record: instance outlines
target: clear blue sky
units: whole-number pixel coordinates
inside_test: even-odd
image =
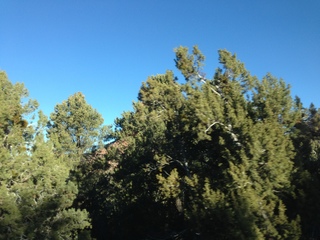
[[[238,58],[243,61],[250,72],[260,78],[270,71],[275,77],[281,77],[292,86],[292,94],[300,96],[306,107],[312,102],[320,108],[319,92],[320,88],[320,0],[261,0],[257,1],[239,0],[122,0],[37,0],[0,0],[0,70],[6,71],[11,82],[23,82],[29,91],[31,97],[38,100],[41,108],[48,116],[55,106],[79,90],[85,94],[87,102],[100,112],[109,124],[124,111],[132,109],[132,101],[136,100],[141,83],[146,80],[148,76],[163,73],[168,69],[174,70],[174,56],[173,49],[181,45],[191,47],[196,44],[207,57],[205,71],[209,78],[218,66],[217,49],[225,49],[237,54]]]

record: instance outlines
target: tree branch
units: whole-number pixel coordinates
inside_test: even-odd
[[[207,83],[206,79],[204,78],[198,73],[198,78],[199,78],[201,82],[206,83]],[[213,92],[221,97],[221,94],[219,93],[211,87],[210,88]]]

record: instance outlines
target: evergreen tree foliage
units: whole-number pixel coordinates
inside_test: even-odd
[[[298,215],[288,216],[284,199],[292,190],[290,181],[293,170],[294,149],[289,135],[298,117],[295,106],[295,102],[291,100],[289,86],[269,74],[261,81],[252,76],[235,56],[224,50],[219,51],[219,58],[222,68],[218,68],[212,80],[206,79],[200,71],[205,58],[196,46],[190,55],[187,48],[179,46],[176,50],[176,65],[186,79],[186,84],[179,84],[170,70],[166,74],[149,77],[142,86],[132,112],[125,112],[121,118],[116,120],[117,127],[114,136],[117,142],[124,142],[128,145],[121,154],[110,152],[107,157],[117,159],[119,164],[113,177],[114,187],[118,190],[114,196],[117,202],[109,205],[118,222],[110,230],[115,238],[164,239],[172,238],[191,239],[197,238],[204,239],[300,239],[299,220]]]
[[[295,164],[296,170],[292,178],[292,182],[295,187],[295,194],[292,195],[290,200],[290,214],[299,214],[301,218],[302,231],[303,235],[303,239],[317,239],[320,235],[320,193],[319,189],[320,179],[320,153],[320,110],[315,108],[313,104],[309,108],[304,109],[299,122],[295,126],[295,131],[292,137],[296,151]],[[300,100],[297,101],[302,105]]]
[[[101,201],[99,190],[106,192],[103,188],[107,187],[108,181],[98,188],[97,183],[103,174],[104,162],[104,158],[98,158],[99,154],[103,147],[103,143],[109,130],[109,126],[103,126],[103,119],[100,113],[87,103],[83,94],[79,92],[71,96],[65,101],[55,106],[54,111],[50,116],[50,120],[47,131],[50,139],[53,142],[56,155],[62,158],[72,166],[72,170],[70,178],[74,184],[77,184],[79,191],[73,205],[76,209],[88,210],[93,221],[93,233],[99,223],[99,217],[100,208],[104,208]]]
[[[206,78],[203,72],[205,57],[196,45],[190,53],[187,47],[176,47],[174,63],[186,81],[179,81],[172,71],[148,77],[139,90],[137,101],[133,103],[133,110],[125,112],[115,120],[115,129],[103,125],[103,117],[87,103],[82,93],[76,93],[55,107],[49,119],[40,111],[36,116],[37,101],[27,99],[28,93],[22,84],[12,84],[4,72],[0,73],[0,239],[184,239],[314,239],[320,236],[319,174],[320,138],[320,110],[312,106],[304,109],[299,98],[292,99],[289,85],[269,73],[260,80],[251,74],[237,57],[226,50],[218,50],[220,64],[211,79]]]
[[[43,125],[46,120],[45,116],[40,112],[38,117],[40,122],[36,125],[32,122],[28,123],[25,119],[33,120],[27,115],[35,111],[37,107],[37,102],[32,100],[26,101],[25,99],[29,94],[22,84],[12,84],[8,79],[5,73],[1,71],[0,76],[0,98],[1,102],[0,119],[0,135],[1,139],[0,152],[0,162],[1,166],[0,183],[0,239],[71,239],[76,237],[81,229],[90,227],[90,223],[87,212],[71,208],[77,193],[77,186],[68,180],[71,169],[62,158],[56,157],[53,151],[53,145],[51,141],[45,141],[43,134],[44,129]]]
[[[48,135],[53,142],[58,155],[68,155],[71,159],[76,156],[81,157],[86,152],[91,151],[94,145],[101,145],[106,129],[107,128],[101,126],[103,123],[103,119],[101,115],[86,102],[85,97],[82,93],[78,92],[71,96],[65,101],[55,106],[54,111],[50,116]]]

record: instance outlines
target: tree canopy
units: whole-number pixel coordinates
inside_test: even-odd
[[[49,137],[54,140],[56,150],[61,150],[60,154],[77,154],[80,156],[87,151],[91,151],[94,146],[102,143],[105,128],[102,127],[103,121],[102,116],[85,101],[85,96],[79,92],[71,96],[65,101],[55,106],[54,111],[50,116],[49,129],[48,128]]]
[[[1,173],[0,182],[0,239],[63,239],[75,237],[81,230],[90,226],[90,221],[86,210],[78,210],[72,207],[73,201],[77,194],[77,185],[69,180],[70,167],[60,158],[55,156],[51,140],[45,141],[43,134],[43,127],[46,117],[40,112],[38,116],[39,121],[35,128],[33,122],[29,122],[25,119],[34,119],[27,114],[33,114],[37,107],[37,102],[23,99],[28,97],[28,93],[22,84],[12,84],[7,78],[6,73],[0,72],[0,97],[1,101],[0,124],[0,135],[1,139],[0,154]]]
[[[179,78],[171,71],[149,77],[142,84],[132,110],[124,112],[121,117],[117,118],[113,129],[103,125],[103,118],[85,99],[84,94],[78,92],[56,106],[49,119],[40,112],[33,118],[27,115],[35,112],[38,105],[34,100],[24,100],[28,95],[22,84],[11,84],[4,72],[0,73],[0,99],[3,106],[0,110],[1,163],[0,192],[0,238],[45,239],[203,239],[308,239],[320,237],[319,174],[319,127],[320,111],[313,105],[306,109],[298,97],[294,99],[291,94],[289,85],[269,73],[261,79],[251,75],[236,55],[224,50],[217,51],[220,65],[210,79],[203,73],[205,57],[195,45],[190,52],[187,47],[176,47],[174,63],[184,80]]]

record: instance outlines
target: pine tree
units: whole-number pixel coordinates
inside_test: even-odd
[[[77,209],[86,209],[90,214],[93,224],[92,235],[96,235],[97,226],[99,226],[100,218],[99,214],[104,207],[105,202],[100,197],[101,191],[106,193],[109,179],[104,182],[102,186],[99,186],[100,178],[105,179],[104,169],[107,169],[104,157],[98,157],[103,149],[104,140],[106,140],[107,134],[110,131],[109,126],[102,125],[104,121],[100,113],[87,103],[83,94],[79,92],[71,96],[65,101],[55,106],[54,111],[50,116],[50,121],[48,131],[48,136],[53,143],[56,155],[63,158],[72,166],[72,170],[70,178],[78,187],[79,191],[73,205]]]
[[[286,215],[286,209],[281,198],[284,194],[288,193],[290,185],[290,175],[292,171],[293,147],[288,136],[288,132],[295,122],[297,115],[293,110],[294,106],[289,89],[282,80],[279,81],[268,74],[260,83],[245,69],[244,64],[237,60],[235,55],[232,55],[225,50],[221,50],[219,59],[224,68],[217,70],[215,76],[211,81],[194,72],[189,74],[194,80],[189,90],[190,101],[189,105],[199,117],[195,128],[201,141],[208,139],[213,152],[209,161],[208,168],[215,166],[211,172],[221,172],[216,176],[207,178],[212,189],[213,199],[216,195],[225,197],[226,204],[230,207],[223,210],[233,220],[228,222],[237,225],[239,229],[225,233],[237,238],[259,238],[274,237],[278,238],[299,237],[299,232],[294,221],[290,222]],[[211,159],[214,155],[218,159]],[[201,173],[202,177],[207,176]],[[224,195],[220,194],[221,189]],[[199,83],[204,84],[199,87]],[[212,236],[212,231],[208,236]],[[202,87],[202,91],[198,90]]]
[[[284,200],[291,192],[290,180],[293,169],[294,150],[289,135],[299,115],[290,96],[290,88],[282,81],[268,75],[260,82],[250,74],[236,57],[225,50],[219,51],[219,60],[223,67],[217,69],[213,79],[206,79],[200,71],[205,58],[196,46],[190,55],[187,48],[181,47],[176,49],[176,65],[186,79],[186,84],[179,84],[171,72],[151,77],[142,86],[132,112],[127,112],[118,120],[115,138],[118,142],[124,142],[128,145],[120,155],[108,155],[120,161],[114,177],[118,190],[115,196],[118,202],[112,206],[114,215],[118,216],[118,228],[113,229],[116,236],[123,229],[119,238],[131,236],[140,237],[175,237],[179,236],[183,239],[191,239],[199,235],[203,239],[221,238],[234,239],[257,239],[261,238],[290,239],[298,239],[300,234],[299,225],[296,215],[288,217]]]
[[[44,128],[43,124],[47,121],[43,114],[40,112],[38,117],[39,121],[37,125],[31,122],[29,124],[25,119],[32,121],[32,117],[28,117],[28,114],[33,112],[37,107],[37,103],[31,100],[25,101],[28,93],[22,84],[12,84],[7,78],[4,72],[0,72],[0,96],[2,107],[0,113],[0,135],[1,139],[0,154],[1,171],[0,178],[0,238],[3,239],[69,239],[77,236],[82,229],[90,227],[90,223],[87,212],[73,209],[72,205],[77,193],[77,186],[68,180],[71,168],[62,158],[56,157],[53,151],[53,145],[51,141],[45,141],[43,136]]]
[[[75,157],[77,160],[86,152],[90,152],[95,146],[100,145],[106,131],[106,127],[102,127],[103,119],[101,115],[86,102],[85,97],[82,93],[78,92],[71,96],[65,101],[55,106],[53,114],[51,112],[48,133],[49,137],[54,143],[58,155],[67,155],[71,158]]]
[[[289,203],[290,205],[290,212],[293,214],[299,214],[301,218],[302,232],[303,239],[317,239],[320,235],[320,211],[319,198],[320,194],[319,190],[320,178],[320,160],[319,156],[320,150],[320,136],[319,132],[320,126],[320,110],[316,108],[313,104],[308,108],[304,109],[299,122],[295,126],[295,131],[292,135],[296,153],[295,160],[295,166],[296,170],[292,178],[292,181],[295,187],[295,194],[291,196]],[[298,99],[299,103],[302,105]]]
[[[113,177],[114,182],[113,187],[117,190],[114,196],[116,200],[116,204],[109,204],[109,211],[116,220],[118,225],[113,225],[112,233],[115,238],[140,238],[159,233],[171,234],[172,229],[166,227],[167,223],[175,221],[176,217],[179,213],[174,205],[162,201],[158,191],[158,182],[157,175],[165,165],[170,164],[167,169],[173,169],[171,162],[175,161],[168,158],[185,154],[175,147],[184,140],[175,137],[175,133],[179,138],[179,132],[183,126],[177,126],[175,123],[179,124],[179,116],[184,105],[184,98],[181,92],[180,86],[173,77],[173,73],[169,71],[165,74],[151,77],[143,84],[139,93],[139,101],[134,104],[134,112],[127,112],[123,114],[123,118],[117,119],[116,124],[117,129],[114,135],[116,142],[126,146],[120,150],[112,151],[108,152],[107,157],[119,161],[119,165]],[[173,209],[172,213],[176,216],[171,217],[170,209]],[[178,164],[177,160],[174,164]]]
[[[23,118],[33,110],[37,108],[37,103],[31,100],[22,105],[22,101],[29,95],[27,91],[21,83],[13,84],[9,81],[5,72],[0,72],[0,100],[1,104],[0,113],[0,137],[1,141],[0,150],[0,163],[1,167],[0,182],[0,218],[0,238],[4,239],[14,237],[22,236],[24,232],[25,228],[19,206],[16,202],[21,198],[18,192],[13,190],[13,188],[23,169],[22,164],[28,156],[26,150],[28,143],[26,138],[30,135],[31,130],[28,126],[28,122]]]

